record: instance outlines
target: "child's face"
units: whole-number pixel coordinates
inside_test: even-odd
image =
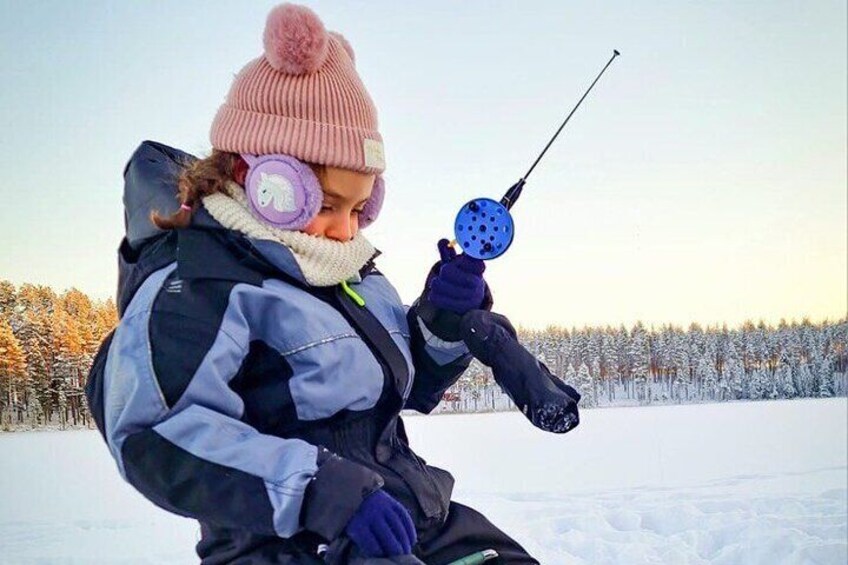
[[[376,176],[372,174],[367,174],[339,168],[326,166],[316,171],[320,183],[324,194],[321,211],[303,230],[307,234],[320,236],[342,242],[351,241],[359,229],[358,215],[371,194]]]

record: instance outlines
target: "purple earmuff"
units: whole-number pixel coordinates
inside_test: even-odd
[[[374,182],[371,195],[363,207],[362,211],[359,215],[359,228],[362,229],[374,222],[378,216],[383,204],[385,193],[385,183],[381,175],[377,175]]]
[[[317,215],[321,208],[323,197],[323,193],[319,180],[309,165],[291,156],[280,154],[269,154],[259,156],[240,154],[249,167],[245,180],[245,189],[251,210],[262,220],[276,228],[287,230],[301,230]],[[365,228],[376,219],[382,206],[385,192],[385,183],[379,174],[375,179],[371,194],[359,216],[359,229]]]
[[[317,177],[308,165],[290,156],[279,154],[257,156],[242,154],[242,157],[250,167],[245,180],[245,189],[252,211],[264,221],[277,228],[287,230],[301,230],[319,213],[323,198],[323,193]]]

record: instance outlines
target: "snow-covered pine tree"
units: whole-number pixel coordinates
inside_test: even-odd
[[[585,407],[593,407],[597,405],[597,399],[595,393],[594,380],[591,375],[587,366],[586,363],[581,363],[577,373],[577,381],[579,385],[577,389],[581,396],[580,404]]]
[[[650,399],[648,394],[650,353],[648,337],[644,327],[641,322],[637,322],[631,332],[631,339],[628,354],[632,381],[634,388],[635,398],[641,403],[649,402]]]
[[[698,360],[695,373],[697,381],[701,383],[701,398],[715,400],[717,396],[717,389],[718,381],[715,369],[713,364],[709,358],[709,353],[705,352]]]
[[[55,395],[51,391],[52,370],[55,352],[53,348],[53,326],[51,322],[55,309],[56,295],[49,287],[25,284],[17,292],[16,323],[13,328],[24,350],[27,363],[27,405],[37,400],[38,408],[37,412],[44,420],[50,420]]]
[[[541,347],[541,353],[540,360],[547,366],[556,370],[558,354],[559,330],[558,326],[549,326],[542,332]]]
[[[775,367],[772,351],[775,347],[776,339],[776,332],[770,331],[761,320],[757,330],[757,335],[755,341],[755,346],[758,349],[757,356],[759,360],[759,366],[768,370],[773,371]]]
[[[690,372],[692,380],[690,394],[690,398],[693,394],[701,398],[702,383],[698,377],[697,370],[698,363],[706,348],[704,342],[704,334],[700,325],[696,323],[691,323],[687,337],[689,342],[687,344],[690,363]]]
[[[772,381],[771,384],[771,391],[772,392],[768,393],[767,398],[771,400],[776,400],[780,398],[781,398],[776,381]]]
[[[587,335],[585,329],[572,332],[572,339],[571,358],[568,363],[576,367],[577,367],[587,359]]]
[[[566,371],[564,379],[565,382],[575,388],[582,395],[584,391],[580,389],[580,384],[577,378],[577,374],[572,364],[567,364]]]
[[[743,365],[740,359],[735,359],[725,365],[726,376],[730,385],[731,393],[731,398],[739,400],[748,397],[748,392],[746,386],[748,382]]]
[[[674,334],[674,329],[669,325],[664,325],[654,341],[652,339],[652,361],[655,365],[655,373],[661,389],[660,396],[667,400],[670,380],[673,372],[672,345]]]
[[[24,415],[24,424],[31,428],[36,428],[42,426],[47,423],[47,418],[39,399],[39,395],[34,386],[30,386],[27,391],[27,398],[26,407]],[[28,383],[32,385],[35,383]]]
[[[80,384],[83,367],[84,346],[77,318],[58,307],[51,320],[53,328],[53,360],[51,389],[54,395],[55,403],[54,407],[59,418],[60,425],[64,428],[69,422],[76,425],[78,418],[78,411],[83,389]]]
[[[704,336],[704,355],[715,370],[718,366],[718,361],[720,345],[719,343],[720,335],[717,329],[713,328],[709,328]]]
[[[591,368],[589,369],[592,380],[595,405],[600,405],[600,398],[601,394],[600,387],[602,381],[600,365],[601,365],[599,356],[595,356],[592,360]]]
[[[833,355],[833,368],[835,372],[843,375],[843,381],[845,381],[845,373],[848,372],[848,320],[842,320],[830,329],[829,336],[829,350]]]
[[[737,399],[742,398],[744,378],[744,373],[740,374],[739,368],[742,364],[738,346],[738,338],[728,340],[725,349],[723,362],[721,366],[720,388],[722,393],[727,395],[722,399]]]
[[[689,398],[691,379],[691,375],[689,351],[689,343],[686,334],[681,333],[676,337],[674,345],[675,378],[674,382],[673,397],[679,402],[687,402]]]
[[[748,398],[752,400],[759,400],[767,398],[771,392],[774,384],[767,377],[767,369],[763,367],[757,367],[750,375],[750,379],[748,385]]]
[[[820,362],[816,368],[818,375],[818,379],[819,387],[816,395],[820,397],[830,397],[835,394],[834,377],[832,365],[832,354],[828,353]]]
[[[761,320],[762,332],[761,350],[760,355],[764,365],[772,372],[777,368],[778,355],[781,347],[780,342],[780,337],[778,331],[766,326]]]
[[[717,394],[716,397],[721,402],[733,399],[734,397],[734,393],[732,389],[731,381],[726,371],[724,369],[718,376]]]
[[[746,373],[752,372],[755,367],[759,366],[758,348],[755,343],[758,333],[753,323],[749,320],[744,323],[742,333],[740,357]]]
[[[630,338],[625,327],[621,325],[615,334],[615,343],[617,354],[619,378],[624,391],[627,391],[630,377],[629,358],[629,344]]]
[[[73,287],[60,297],[60,306],[75,322],[73,329],[78,335],[79,349],[74,352],[72,365],[68,377],[67,388],[68,402],[73,425],[86,421],[86,407],[84,399],[85,376],[103,337],[97,326],[96,306],[85,294]]]
[[[815,378],[808,362],[802,360],[797,367],[795,381],[798,387],[798,396],[805,397],[810,397],[815,395],[814,393],[818,392],[818,383],[815,382]]]
[[[602,347],[602,352],[603,360],[602,367],[606,389],[607,400],[610,404],[614,402],[616,385],[620,383],[620,375],[618,371],[618,359],[615,341],[614,330],[608,327],[603,336]]]
[[[801,327],[796,325],[794,321],[792,325],[784,328],[782,331],[782,335],[784,351],[784,358],[794,370],[800,364],[802,357]]]
[[[565,375],[567,366],[570,364],[572,354],[573,342],[572,338],[573,334],[566,332],[559,346],[559,351],[556,375],[562,377]]]
[[[592,328],[587,328],[588,336],[586,343],[585,352],[586,356],[584,362],[591,366],[591,364],[595,358],[599,358],[601,355],[602,339],[602,333]]]
[[[491,379],[490,372],[488,368],[480,363],[478,360],[474,359],[466,370],[452,387],[446,392],[455,393],[458,398],[449,408],[461,411],[473,411],[477,404],[477,398],[479,398],[479,390],[484,387]]]
[[[791,366],[787,360],[782,360],[779,364],[775,373],[774,380],[775,387],[779,398],[790,399],[795,398],[798,393],[794,383]]]

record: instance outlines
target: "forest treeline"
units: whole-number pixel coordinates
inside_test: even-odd
[[[117,311],[113,300],[99,301],[93,300],[79,290],[71,289],[59,294],[46,285],[22,284],[19,288],[8,281],[0,280],[0,429],[38,428],[49,425],[63,428],[69,426],[88,426],[92,424],[84,396],[85,378],[102,339],[117,323]]]
[[[680,402],[817,397],[845,394],[845,375],[848,368],[848,319],[831,322],[782,322],[776,327],[750,321],[735,329],[691,325],[688,329],[667,325],[655,330],[638,323],[633,327],[566,329],[555,325],[540,331],[519,329],[521,342],[555,373],[583,393],[582,406],[662,402]],[[102,340],[118,323],[114,300],[98,301],[73,288],[60,294],[45,286],[26,284],[18,286],[0,279],[0,430],[93,426],[84,397],[85,378]],[[495,390],[489,370],[475,362],[445,397],[455,408],[480,409],[483,392]]]
[[[683,403],[846,396],[846,372],[848,368],[848,319],[815,323],[805,319],[800,322],[781,320],[777,327],[748,321],[738,328],[700,326],[693,323],[686,329],[671,325],[647,329],[641,322],[632,327],[567,329],[553,326],[541,331],[519,330],[519,339],[549,370],[582,392],[581,406],[640,405],[658,403]],[[503,405],[499,398],[500,389],[491,386],[491,375],[487,368],[475,362],[448,394],[459,411],[486,409]]]

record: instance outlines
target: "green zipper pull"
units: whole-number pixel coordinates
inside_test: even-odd
[[[489,549],[477,552],[455,561],[452,562],[448,565],[478,565],[495,558],[499,556],[495,550]]]
[[[341,285],[344,291],[358,306],[363,307],[365,306],[365,302],[363,298],[350,288],[346,281],[342,281]]]

